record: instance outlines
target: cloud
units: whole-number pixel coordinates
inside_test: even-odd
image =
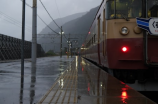
[[[81,12],[85,12],[90,10],[90,9],[95,7],[99,5],[100,4],[102,0],[55,0],[41,0],[53,18],[54,19],[67,16],[73,14]],[[0,11],[4,13],[21,22],[22,20],[22,4],[21,0],[1,0],[0,7]],[[19,27],[4,20],[4,19],[0,18],[0,33],[11,36],[21,38],[21,30],[23,30]],[[38,4],[37,3],[38,8],[37,11],[41,18],[48,24],[52,21],[40,3],[40,2],[41,1],[37,0]],[[32,10],[31,8],[26,6],[26,27],[28,27],[32,29]],[[37,29],[39,33],[45,26],[46,25],[42,23],[40,19],[38,19],[37,24]],[[31,30],[29,33],[26,29],[26,33],[25,38],[27,40],[31,40],[32,34]],[[32,0],[26,0],[27,4],[29,4],[31,7],[32,5]]]

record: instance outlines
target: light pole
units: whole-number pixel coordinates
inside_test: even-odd
[[[21,77],[24,77],[24,42],[25,38],[24,40],[25,36],[25,0],[23,0],[22,5],[22,37],[21,50]]]
[[[62,56],[62,34],[64,34],[63,30],[62,29],[62,25],[61,28],[61,32],[58,33],[61,34],[61,38],[60,49],[60,59]]]
[[[70,47],[71,45],[70,49],[71,47],[71,59],[72,57],[72,42],[70,42]]]
[[[25,36],[25,0],[23,0],[22,5],[22,37],[21,50],[21,87],[20,94],[23,95],[23,89],[22,89],[24,85],[23,82],[24,84],[24,42],[25,38],[24,40]],[[24,100],[23,99],[23,98],[21,95],[20,100]],[[19,102],[22,103],[21,101]]]
[[[36,53],[37,49],[37,0],[33,0],[33,14],[32,27],[32,56],[31,54],[32,60],[32,65],[35,66],[36,64],[37,51]]]

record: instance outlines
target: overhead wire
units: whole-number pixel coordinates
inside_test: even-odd
[[[67,42],[68,41],[67,36],[66,38],[65,34],[63,34],[64,36],[64,40],[65,38]]]
[[[4,15],[3,16],[7,18],[5,19],[7,19],[14,23],[15,24],[22,26],[20,25],[23,24],[10,16],[0,11],[0,15]],[[26,28],[30,31],[31,31],[31,27],[28,25],[26,25]],[[2,19],[3,19],[3,18],[2,17]]]
[[[45,23],[47,22],[43,22],[45,21],[37,14],[38,18],[50,29],[55,33],[59,35],[61,34],[59,34],[53,30],[53,29],[49,27],[50,26]],[[32,8],[30,5],[25,2],[28,7]],[[20,1],[24,2],[22,0]],[[56,35],[56,37],[57,37],[57,36]]]
[[[32,8],[32,6],[31,6],[25,2],[25,6],[26,4],[27,6]],[[24,1],[22,0],[21,0],[22,2]]]
[[[50,26],[46,24],[42,18],[38,15],[37,15],[44,24],[50,29],[55,33],[59,35],[61,34],[59,34],[51,28],[49,27]]]
[[[41,0],[39,0],[46,11],[50,17],[56,25],[57,27],[61,29],[61,27],[57,24],[48,11],[44,5]]]
[[[18,27],[22,28],[22,26],[18,24],[14,23],[16,22],[10,21],[1,17],[0,18],[1,18],[6,21]],[[31,33],[32,32],[28,29],[26,29],[27,31]]]
[[[58,12],[59,15],[61,20],[63,26],[63,21],[60,14],[58,6],[56,0],[55,1]]]

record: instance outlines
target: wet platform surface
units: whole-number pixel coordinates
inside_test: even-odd
[[[129,86],[113,77],[101,69],[82,58],[76,57],[77,58],[73,61],[56,81],[53,85],[47,92],[39,101],[38,104],[157,104],[151,100],[133,89],[129,87]]]
[[[76,66],[74,65],[76,65],[75,61],[73,61],[70,66],[66,69],[58,79],[53,85],[50,89],[40,101],[39,104],[65,104],[67,103],[72,104],[70,103],[76,104],[77,102],[77,72],[78,70]]]
[[[32,68],[31,65],[31,59],[26,59],[25,61],[24,72],[24,76],[22,79],[21,76],[21,60],[17,60],[3,61],[0,62],[0,104],[33,104],[37,103],[42,96],[46,93],[61,74],[71,63],[72,60],[74,60],[74,57],[68,59],[65,55],[61,59],[60,56],[55,56],[53,57],[48,57],[38,58],[37,60],[37,64],[36,68]],[[24,78],[24,83],[21,83],[21,80]]]

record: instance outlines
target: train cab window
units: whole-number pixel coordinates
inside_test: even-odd
[[[106,19],[110,19],[111,15],[113,15],[114,17],[115,12],[113,8],[112,10],[112,6],[111,3],[115,1],[113,0],[109,0],[108,2],[107,0],[106,7]]]
[[[156,0],[148,0],[147,2],[148,16],[149,17],[158,17],[158,1]]]
[[[142,13],[141,14],[142,10],[142,0],[108,0],[106,4],[106,19],[122,19],[133,18],[140,17]]]

